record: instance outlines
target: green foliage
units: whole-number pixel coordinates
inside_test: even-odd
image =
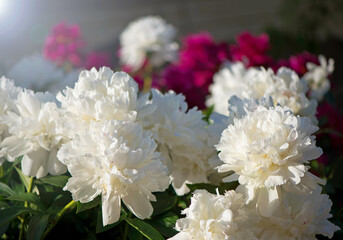
[[[6,196],[6,197],[10,196],[15,193],[9,186],[1,182],[0,183],[0,193],[2,196]]]
[[[10,206],[10,207],[3,209],[0,210],[0,226],[1,226],[9,222],[15,218],[22,215],[26,213],[34,213],[35,211],[29,208],[18,206]]]
[[[7,198],[8,200],[17,201],[26,202],[31,203],[37,206],[39,211],[45,212],[45,210],[46,210],[44,206],[40,200],[38,195],[34,193],[21,193],[17,194],[13,194]]]
[[[143,235],[150,240],[165,240],[157,230],[147,223],[143,221],[136,218],[133,219],[123,215],[121,218],[124,220]]]
[[[47,176],[43,178],[39,179],[43,182],[54,186],[57,187],[63,188],[66,184],[69,178],[70,177],[63,175],[59,175],[61,176]]]
[[[39,240],[41,239],[48,224],[50,215],[48,214],[37,214],[33,216],[30,221],[27,232],[27,239],[34,240]]]
[[[98,206],[101,202],[101,197],[99,196],[97,196],[93,201],[86,203],[77,202],[77,208],[76,213],[79,213],[88,209],[94,208],[94,207]]]

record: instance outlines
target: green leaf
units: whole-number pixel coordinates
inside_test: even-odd
[[[9,205],[5,202],[4,201],[0,201],[0,208],[7,208],[11,206]],[[1,235],[0,234],[0,236],[1,236]]]
[[[195,190],[202,189],[206,190],[211,193],[214,194],[216,193],[216,189],[219,187],[217,186],[205,183],[198,183],[196,184],[187,184],[187,185],[191,192],[194,192]]]
[[[29,188],[30,182],[30,177],[26,176],[19,168],[15,167],[16,171],[17,171],[20,178],[22,182],[25,186],[26,190],[30,189]]]
[[[76,212],[77,214],[88,209],[89,209],[93,208],[97,206],[101,203],[101,196],[97,196],[93,201],[87,203],[83,203],[77,202],[77,208]]]
[[[220,194],[224,194],[227,191],[231,190],[235,190],[238,186],[239,185],[238,181],[234,181],[234,182],[221,183],[218,188]]]
[[[34,240],[40,240],[44,232],[47,225],[48,224],[50,215],[48,214],[37,214],[33,216],[30,221],[27,232],[27,239]]]
[[[122,218],[133,227],[136,229],[147,238],[151,240],[164,240],[164,239],[160,233],[157,230],[147,223],[143,221],[136,218],[134,219],[129,218],[126,216],[121,216],[121,218]]]
[[[0,210],[0,226],[1,226],[7,223],[13,219],[17,217],[22,214],[32,212],[36,212],[31,209],[23,207],[17,206],[11,206],[11,207],[3,209]]]
[[[9,180],[12,176],[13,171],[14,167],[14,163],[11,163],[6,161],[6,163],[5,161],[1,167],[2,169],[2,174],[0,178],[0,182],[7,183],[9,182]]]
[[[137,230],[131,226],[129,226],[128,231],[128,236],[129,240],[143,240],[143,235]]]
[[[0,236],[3,236],[7,230],[9,226],[10,223],[6,223],[8,224],[5,224],[1,226],[0,227]]]
[[[203,115],[203,120],[209,123],[209,120],[212,113],[214,109],[214,105],[211,105],[211,106],[202,111],[202,112],[204,116]]]
[[[116,222],[112,224],[105,226],[103,226],[102,217],[102,211],[101,207],[99,207],[98,214],[97,213],[97,218],[96,233],[99,233],[104,232],[120,224],[123,220],[121,217],[117,222]]]
[[[172,195],[167,192],[159,192],[154,194],[157,200],[156,202],[151,202],[152,205],[154,210],[152,216],[155,216],[163,213],[166,212],[174,206],[176,206],[175,205],[177,201],[177,197],[174,195]]]
[[[166,214],[160,215],[156,218],[154,218],[148,223],[150,224],[160,232],[164,237],[169,238],[177,234],[177,231],[174,229],[176,221],[180,218],[174,213],[172,212],[167,212]]]
[[[15,193],[9,186],[1,182],[0,183],[0,192],[3,196],[7,196],[6,197],[11,195]]]
[[[70,177],[63,175],[59,175],[61,176],[49,176],[39,179],[43,182],[57,187],[63,188],[66,184],[69,178]]]
[[[37,194],[33,193],[22,193],[18,194],[14,194],[10,196],[7,198],[8,200],[17,201],[25,201],[34,204],[40,209],[44,211],[45,209],[44,205],[42,203],[39,198]]]

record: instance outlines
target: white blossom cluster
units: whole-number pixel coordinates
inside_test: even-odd
[[[159,16],[146,16],[132,22],[127,27],[122,33],[120,37],[120,59],[121,63],[127,65],[133,69],[134,71],[139,69],[149,57],[149,63],[157,67],[162,65],[163,63],[173,61],[177,56],[178,44],[174,41],[177,32],[175,28]]]
[[[14,161],[18,157],[23,156],[21,163],[23,173],[29,176],[41,178],[48,174],[57,175],[69,172],[71,177],[64,189],[70,191],[74,200],[84,203],[90,202],[98,196],[102,198],[103,225],[107,225],[119,220],[122,201],[137,217],[144,219],[150,217],[153,211],[150,201],[157,201],[152,192],[163,191],[172,183],[177,193],[182,195],[188,192],[187,183],[199,183],[208,182],[209,176],[216,173],[215,166],[209,163],[208,158],[215,162],[217,167],[220,162],[214,145],[207,140],[211,134],[207,128],[202,113],[195,108],[189,110],[184,96],[169,92],[164,94],[153,88],[151,94],[139,95],[137,83],[127,74],[123,72],[114,73],[111,69],[104,67],[98,70],[82,71],[73,88],[68,87],[55,96],[48,93],[36,93],[30,90],[15,87],[13,82],[3,77],[1,81],[1,96],[2,100],[0,120],[1,131],[0,156],[2,160]]]
[[[220,140],[216,146],[222,163],[218,168],[218,172],[228,172],[232,174],[222,180],[226,182],[238,180],[239,184],[236,190],[227,192],[223,195],[213,195],[204,190],[195,192],[191,201],[191,205],[183,213],[186,217],[177,221],[176,228],[179,232],[172,240],[195,239],[211,240],[216,239],[316,239],[317,233],[331,238],[339,228],[327,220],[331,217],[330,211],[332,203],[326,194],[321,194],[321,185],[326,183],[309,172],[309,161],[321,156],[322,150],[316,146],[315,138],[312,134],[319,129],[309,118],[296,115],[286,106],[275,105],[272,98],[258,100],[254,99],[243,99],[233,96],[229,101],[229,116],[219,121],[215,119],[214,124],[221,126],[227,123],[227,127],[222,133]]]
[[[37,53],[29,56],[25,56],[16,63],[5,73],[7,77],[14,80],[17,85],[24,88],[31,89],[35,91],[40,91],[47,90],[52,93],[56,94],[58,92],[62,90],[67,86],[72,86],[75,82],[81,70],[73,69],[67,72],[63,71],[60,67],[57,66],[52,62],[45,58],[42,54]]]
[[[320,65],[319,66],[313,63],[307,63],[306,68],[307,66],[308,72],[302,77],[305,79],[307,83],[310,87],[310,97],[319,101],[321,101],[326,93],[329,91],[331,85],[329,80],[328,77],[334,70],[334,60],[329,58],[328,62],[325,57],[321,55],[319,55],[319,61]]]
[[[327,64],[325,57],[320,56],[320,66],[308,62],[308,72],[301,78],[293,71],[282,66],[275,74],[272,69],[256,68],[246,68],[243,63],[239,62],[231,63],[226,63],[221,70],[214,75],[213,83],[210,87],[210,95],[206,102],[207,106],[214,105],[214,111],[225,115],[229,115],[227,101],[222,101],[235,95],[241,98],[256,99],[272,97],[275,104],[279,104],[283,106],[287,106],[293,113],[297,115],[310,117],[313,123],[317,123],[316,115],[317,100],[321,100],[330,87],[330,83],[327,76],[333,72],[333,61],[331,58]],[[310,86],[310,97],[307,96]]]

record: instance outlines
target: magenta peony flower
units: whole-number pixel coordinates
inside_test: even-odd
[[[48,59],[58,64],[62,64],[66,62],[70,63],[74,66],[81,66],[82,62],[80,51],[80,47],[84,46],[84,42],[81,37],[81,32],[79,26],[75,24],[69,26],[63,22],[54,26],[50,35],[46,39],[44,49],[44,56]]]
[[[88,70],[94,67],[98,69],[103,66],[110,67],[111,65],[111,58],[110,54],[102,52],[92,52],[87,55],[85,66]]]
[[[307,62],[311,62],[316,64],[319,65],[319,61],[317,56],[309,53],[310,52],[305,52],[292,56],[290,56],[288,60],[283,59],[279,60],[275,66],[273,66],[273,68],[276,72],[277,70],[277,69],[283,66],[290,68],[296,72],[299,76],[302,76],[308,71],[306,65]]]
[[[190,107],[197,106],[200,108],[205,108],[205,96],[208,95],[208,88],[212,81],[213,74],[218,71],[220,66],[228,57],[228,46],[224,43],[216,43],[210,34],[205,32],[205,33],[192,34],[187,36],[183,39],[178,62],[170,65],[166,69],[163,74],[163,78],[165,82],[165,87],[168,89],[172,89],[178,93],[183,93],[186,97],[186,99]]]
[[[266,34],[261,34],[257,36],[253,36],[250,32],[244,32],[237,36],[237,45],[233,44],[230,45],[230,56],[232,61],[242,61],[247,67],[256,66],[261,66],[268,67],[272,64],[273,60],[270,56],[267,55],[267,51],[270,47],[269,40],[269,36]]]

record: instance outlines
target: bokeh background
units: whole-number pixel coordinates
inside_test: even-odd
[[[339,0],[217,0],[176,0],[170,1],[160,0],[31,0],[0,0],[0,74],[4,72],[24,56],[42,51],[45,39],[53,26],[60,22],[79,24],[88,49],[95,51],[104,51],[110,53],[113,66],[117,65],[118,60],[116,55],[119,35],[129,22],[146,15],[160,15],[178,29],[179,39],[187,34],[207,31],[211,33],[217,41],[233,42],[238,33],[247,30],[254,34],[265,32],[269,34],[272,47],[270,54],[277,58],[286,57],[306,50],[315,54],[322,54],[335,59],[336,67],[332,80],[334,88],[333,95],[343,101],[342,95],[343,61],[343,1]]]

